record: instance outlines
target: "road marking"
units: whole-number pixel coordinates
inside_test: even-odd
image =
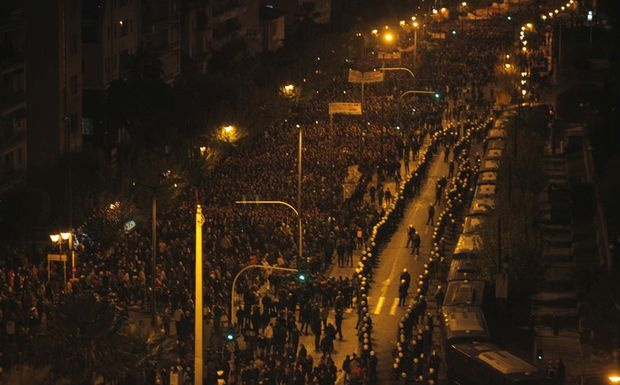
[[[383,296],[381,296],[378,301],[377,306],[376,304],[375,310],[373,314],[376,315],[380,314],[381,312],[382,307],[385,301],[385,297]]]
[[[389,312],[390,315],[394,315],[396,314],[396,310],[399,302],[399,298],[397,296],[394,300]]]

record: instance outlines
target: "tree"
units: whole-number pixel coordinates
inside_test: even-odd
[[[38,367],[50,367],[53,381],[69,380],[71,384],[82,385],[91,384],[95,376],[101,375],[108,381],[114,381],[122,378],[125,374],[136,370],[153,360],[166,361],[171,349],[170,343],[146,334],[145,330],[133,329],[129,326],[128,320],[119,307],[91,292],[82,294],[65,296],[64,301],[50,311],[49,328],[43,335],[36,337],[32,340],[34,355],[32,362]]]

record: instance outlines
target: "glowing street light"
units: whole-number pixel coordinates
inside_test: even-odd
[[[393,34],[388,32],[383,35],[383,38],[386,43],[392,43],[394,39],[394,35]]]
[[[611,374],[613,375],[609,375],[608,378],[610,382],[615,384],[616,383],[620,383],[620,376],[615,374]]]
[[[374,29],[370,32],[374,35],[378,35],[378,30],[376,29]]]
[[[50,234],[50,238],[53,243],[57,243],[60,239],[60,235],[58,234]]]

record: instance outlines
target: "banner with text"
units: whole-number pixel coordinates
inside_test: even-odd
[[[339,114],[352,115],[362,115],[362,108],[361,103],[349,102],[335,102],[333,103],[329,103],[329,115]]]
[[[351,69],[349,69],[348,82],[353,83],[376,83],[384,81],[384,73],[380,71],[363,72]]]
[[[387,53],[389,52],[378,52],[377,54],[379,59],[400,59],[401,57],[401,53],[399,52]]]

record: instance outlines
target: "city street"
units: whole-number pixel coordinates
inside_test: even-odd
[[[398,325],[406,307],[398,307],[398,295],[399,277],[403,269],[407,268],[412,278],[407,305],[412,301],[417,285],[417,277],[422,271],[428,255],[433,226],[426,226],[428,206],[434,201],[435,183],[437,179],[446,175],[448,167],[442,156],[436,156],[432,161],[428,176],[419,193],[408,204],[403,218],[397,230],[380,254],[378,265],[375,269],[372,287],[369,296],[369,309],[373,322],[373,343],[378,359],[378,383],[386,383],[390,378],[390,369],[392,362],[392,352],[396,343]],[[355,327],[357,320],[355,307],[346,309],[343,324],[343,340],[336,340],[333,358],[339,370],[337,383],[342,383],[344,376],[341,367],[344,358],[358,352],[359,348]],[[416,257],[406,245],[407,239],[407,228],[411,223],[421,235],[420,257]],[[339,267],[335,263],[330,270],[329,275],[335,277],[352,275],[354,268]],[[314,343],[314,337],[311,333],[307,336],[301,336],[300,341],[310,350]],[[384,181],[384,186],[396,192],[394,180]],[[360,254],[358,250],[354,255],[354,266],[356,266]],[[435,328],[434,344],[438,344],[438,328]],[[330,312],[329,322],[334,322],[333,308]],[[412,171],[415,167],[415,159],[409,163]],[[440,206],[436,208],[436,214],[441,210]],[[429,301],[429,309],[434,304]],[[427,139],[424,148],[429,144]],[[403,174],[405,167],[401,165]],[[376,183],[376,175],[372,183]]]

